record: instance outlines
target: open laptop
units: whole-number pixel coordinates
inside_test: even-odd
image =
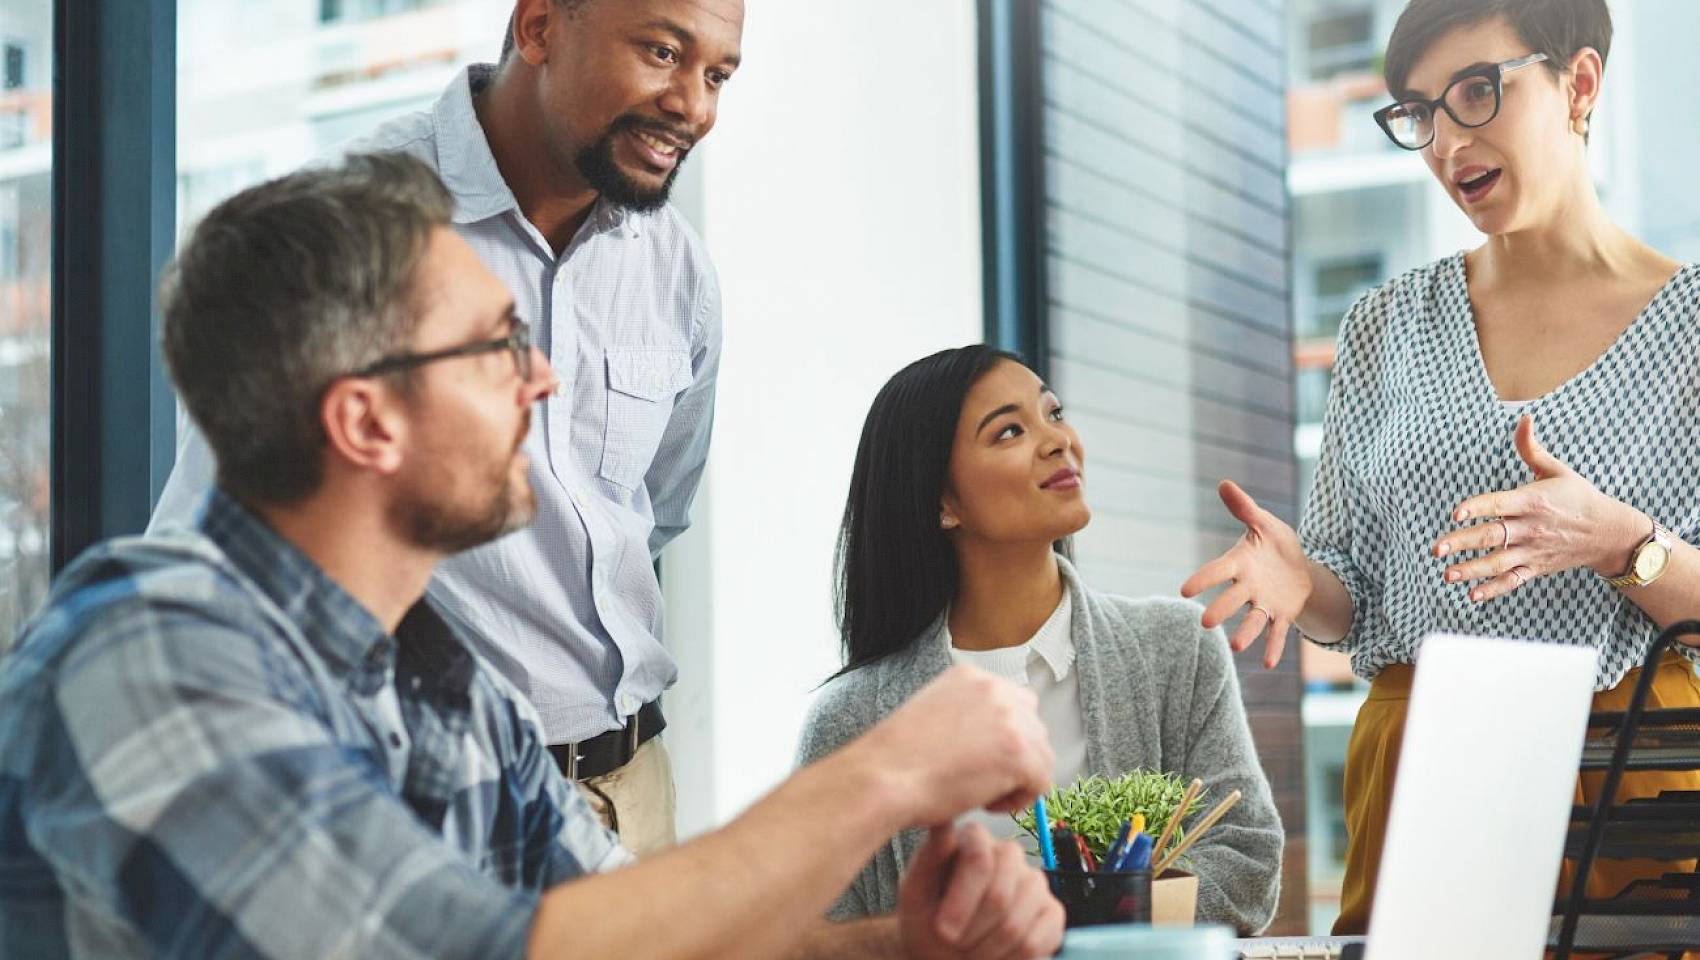
[[[1592,648],[1434,634],[1420,649],[1364,957],[1368,960],[1539,960],[1545,947],[1593,689],[1597,654]],[[1359,946],[1347,939],[1310,938],[1303,948],[1295,940],[1240,942],[1243,957],[1351,957]]]

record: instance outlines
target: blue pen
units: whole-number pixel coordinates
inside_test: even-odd
[[[1034,807],[1035,824],[1042,858],[1045,870],[1056,870],[1056,859],[1051,837],[1044,795],[1037,796]]]
[[[1124,821],[1114,841],[1107,850],[1102,862],[1103,870],[1114,870],[1121,857],[1125,852],[1132,830],[1133,823],[1131,819]]]
[[[1118,857],[1108,868],[1116,872],[1123,872],[1134,869],[1133,862],[1139,842],[1139,838],[1146,836],[1142,831],[1134,835]]]
[[[1117,868],[1122,871],[1136,871],[1150,869],[1153,840],[1149,835],[1141,832],[1133,839]]]

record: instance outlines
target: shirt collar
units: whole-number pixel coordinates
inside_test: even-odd
[[[396,635],[401,642],[397,668],[397,683],[430,697],[444,710],[462,715],[470,706],[470,692],[478,662],[468,648],[458,640],[452,630],[426,599],[422,599],[411,608],[397,628]]]
[[[447,87],[434,106],[432,112],[437,151],[439,175],[455,200],[454,223],[472,223],[510,212],[522,216],[518,203],[500,172],[475,109],[474,100],[494,77],[495,64],[477,63],[464,68]],[[640,236],[644,215],[599,198],[584,227],[587,231],[617,233],[634,239]]]
[[[510,210],[518,212],[518,204],[500,172],[474,108],[473,98],[489,81],[494,69],[491,64],[473,64],[462,70],[448,86],[433,107],[433,118],[439,175],[455,200],[454,221],[461,225],[496,216]]]
[[[467,709],[477,660],[424,598],[408,611],[393,637],[385,631],[374,615],[289,541],[271,529],[262,519],[220,490],[212,490],[198,524],[202,533],[215,543],[229,560],[282,610],[339,680],[367,693],[387,682],[392,670],[408,691],[418,691],[448,709]]]
[[[1065,585],[1060,602],[1052,614],[1029,642],[1030,649],[1045,662],[1050,669],[1055,680],[1059,682],[1067,677],[1075,661],[1076,651],[1071,637],[1072,614],[1072,595]]]
[[[960,659],[970,660],[978,666],[1019,683],[1027,683],[1027,666],[1035,656],[1045,663],[1057,683],[1068,677],[1074,663],[1076,653],[1071,634],[1073,600],[1070,591],[1066,587],[1058,605],[1032,638],[1017,646],[987,651],[953,651]],[[951,644],[947,611],[945,625],[941,632],[947,646]]]
[[[620,235],[630,239],[636,239],[642,236],[642,229],[646,216],[628,208],[617,205],[599,197],[595,206],[582,231],[586,233],[600,232]]]
[[[278,606],[340,679],[351,680],[361,672],[385,667],[393,660],[395,643],[373,615],[294,545],[271,529],[262,519],[222,491],[213,490],[199,522],[200,531],[214,542],[238,569]]]

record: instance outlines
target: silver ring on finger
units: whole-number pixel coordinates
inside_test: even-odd
[[[1267,623],[1273,623],[1273,617],[1269,610],[1258,603],[1252,602],[1250,605],[1251,610],[1263,614]]]
[[[1513,567],[1509,572],[1517,578],[1519,588],[1526,586],[1528,579],[1521,571],[1521,567]]]
[[[1500,549],[1505,549],[1511,546],[1511,544],[1508,525],[1505,520],[1502,518],[1497,521],[1501,527],[1502,531],[1502,542]]]

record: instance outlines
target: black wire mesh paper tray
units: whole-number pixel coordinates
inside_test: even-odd
[[[1680,638],[1700,637],[1700,618],[1672,623],[1649,645],[1626,712],[1600,712],[1591,716],[1580,769],[1605,772],[1592,808],[1572,816],[1572,849],[1576,880],[1556,905],[1549,940],[1554,960],[1570,960],[1579,952],[1626,956],[1648,951],[1678,952],[1700,948],[1700,874],[1668,873],[1657,879],[1636,881],[1611,900],[1588,900],[1586,883],[1597,860],[1606,853],[1608,835],[1615,834],[1620,851],[1672,840],[1683,828],[1665,814],[1692,798],[1679,794],[1661,811],[1665,795],[1650,803],[1613,803],[1627,770],[1700,770],[1700,709],[1647,710],[1653,681],[1664,654]]]
[[[1636,880],[1614,899],[1586,901],[1576,929],[1574,951],[1620,955],[1648,952],[1661,953],[1700,949],[1700,878],[1692,874],[1667,874],[1664,878]],[[1562,918],[1555,914],[1549,930],[1549,947],[1556,947]]]
[[[1624,769],[1630,771],[1700,769],[1700,708],[1643,711]],[[1590,716],[1581,762],[1582,772],[1597,772],[1609,769],[1626,716],[1625,712],[1599,712]]]
[[[1609,859],[1689,860],[1700,856],[1700,793],[1684,791],[1669,791],[1655,798],[1644,798],[1611,807],[1605,814],[1608,820],[1597,856]],[[1573,810],[1565,846],[1565,857],[1578,858],[1584,847],[1594,810],[1587,806],[1576,806]]]

